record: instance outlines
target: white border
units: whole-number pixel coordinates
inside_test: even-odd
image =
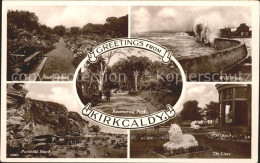
[[[239,163],[250,162],[258,162],[258,140],[259,106],[259,60],[259,1],[181,1],[123,1],[125,2],[119,1],[74,1],[76,2],[68,1],[23,1],[25,2],[17,1],[2,1],[2,45],[1,54],[6,54],[6,46],[7,38],[6,25],[6,21],[7,5],[22,5],[26,6],[31,5],[103,5],[101,6],[109,5],[113,5],[120,6],[118,5],[136,6],[140,5],[159,6],[250,6],[252,9],[252,32],[253,30],[252,39],[252,82],[221,82],[221,84],[241,84],[243,83],[252,84],[252,141],[251,146],[252,150],[251,155],[251,159],[199,159],[195,158],[189,159],[181,159],[177,158],[171,159],[151,158],[139,159],[129,158],[125,159],[125,158],[120,159],[98,158],[95,159],[89,158],[21,158],[14,159],[14,158],[5,158],[6,148],[6,83],[12,83],[10,82],[6,82],[6,63],[6,55],[1,55],[2,59],[1,86],[1,144],[1,161],[16,162],[33,162],[37,161],[56,162],[103,162],[101,161],[110,162],[163,162],[210,162],[235,162]],[[218,84],[215,82],[203,82],[203,84]],[[202,83],[196,82],[187,82],[190,84],[200,84]],[[131,25],[131,23],[129,20],[129,30]],[[58,83],[56,82],[45,82],[48,83]],[[23,82],[26,83],[35,83],[33,82]],[[68,81],[70,82],[65,83],[72,83],[72,81]],[[130,14],[128,19],[130,20]]]

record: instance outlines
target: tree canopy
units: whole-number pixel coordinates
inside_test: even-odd
[[[191,101],[186,101],[183,105],[183,109],[180,113],[182,117],[182,120],[190,120],[192,121],[197,120],[201,120],[202,118],[202,117],[200,113],[201,108],[199,107],[198,106],[198,102],[197,100],[193,100]]]
[[[53,32],[60,36],[63,36],[66,32],[66,27],[62,25],[57,25],[59,26],[55,26],[53,29]]]
[[[109,17],[107,18],[105,23],[103,24],[98,24],[88,23],[81,28],[82,27],[75,26],[68,28],[62,25],[58,25],[53,28],[53,29],[43,24],[39,24],[39,18],[33,12],[25,11],[12,10],[8,10],[7,16],[7,20],[8,38],[13,39],[15,39],[17,34],[17,29],[22,29],[32,33],[33,32],[41,33],[56,34],[59,36],[64,36],[65,34],[69,35],[90,34],[94,34],[101,35],[105,36],[108,35],[113,38],[116,37],[127,37],[128,35],[128,15],[120,17]]]
[[[204,109],[205,109],[207,119],[212,120],[214,120],[218,118],[220,113],[219,104],[220,103],[216,102],[211,101],[209,104],[208,103]]]
[[[115,17],[108,17],[105,24],[99,24],[87,23],[87,24],[83,26],[82,31],[83,34],[95,34],[110,35],[113,37],[127,37],[128,35],[128,15],[120,17],[119,18]]]

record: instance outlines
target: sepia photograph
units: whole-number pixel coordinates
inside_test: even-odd
[[[97,62],[92,63],[88,60],[81,68],[78,74],[76,82],[77,92],[81,102],[85,105],[90,103],[93,108],[112,115],[128,117],[137,117],[147,115],[165,109],[167,104],[175,105],[180,97],[182,90],[182,77],[179,69],[173,60],[172,60],[167,64],[162,63],[161,58],[154,53],[147,50],[135,48],[122,48],[107,52],[100,56]]]
[[[180,108],[176,109],[177,113],[176,117],[161,125],[150,128],[139,130],[131,130],[130,143],[130,157],[133,158],[251,158],[251,117],[252,113],[251,108],[251,84],[188,84],[185,94],[185,97]]]
[[[259,160],[259,79],[259,14],[259,2],[255,0],[213,1],[143,0],[139,1],[123,0],[101,1],[76,0],[32,1],[3,0],[1,14],[2,21],[1,66],[1,135],[0,162],[149,162],[189,162],[210,163],[219,162],[254,163]]]
[[[251,39],[252,36],[251,7],[241,6],[133,6],[131,9],[131,37],[145,38],[156,42],[167,48],[172,52],[174,57],[181,63],[186,75],[187,81],[211,81],[216,82],[221,81],[225,82],[232,81],[251,81],[252,77],[252,65],[251,56],[252,52]]]
[[[90,6],[82,5],[70,6],[53,5],[49,6],[9,6],[7,14],[7,81],[71,81],[79,62],[85,57],[87,52],[95,46],[105,41],[113,38],[126,37],[128,36],[128,6]]]
[[[83,117],[81,113],[81,106],[77,101],[73,93],[73,86],[69,83],[58,84],[44,83],[12,83],[7,84],[7,119],[6,123],[7,153],[7,158],[127,158],[127,130],[117,129],[109,127],[106,127]]]

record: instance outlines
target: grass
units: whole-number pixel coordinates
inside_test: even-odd
[[[208,147],[201,146],[203,145],[199,145],[197,146],[193,146],[186,149],[184,148],[173,149],[171,150],[170,151],[166,149],[162,146],[158,146],[152,149],[155,152],[159,154],[163,155],[167,157],[171,157],[173,156],[185,154],[198,152],[210,150],[209,149]]]
[[[136,92],[134,91],[129,94],[131,95],[137,95],[141,97],[145,100],[149,102],[153,105],[159,110],[165,109],[165,106],[168,104],[175,105],[179,98],[179,96],[172,95],[172,93],[171,92],[163,91],[142,91]]]

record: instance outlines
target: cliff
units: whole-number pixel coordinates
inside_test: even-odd
[[[16,84],[7,84],[7,130],[8,144],[12,146],[18,146],[18,143],[30,144],[29,142],[36,136],[49,134],[54,135],[64,136],[69,135],[79,135],[84,136],[88,131],[88,121],[84,120],[78,113],[74,112],[69,112],[65,106],[54,102],[43,101],[26,98],[25,95],[27,93],[22,87],[14,88]]]

